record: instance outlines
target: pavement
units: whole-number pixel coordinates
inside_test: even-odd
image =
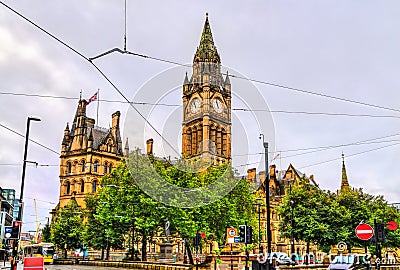
[[[0,269],[6,269],[10,270],[10,266],[11,267],[9,262],[5,262],[5,264],[3,263],[0,264]],[[23,270],[23,264],[19,263],[17,265],[17,270]]]

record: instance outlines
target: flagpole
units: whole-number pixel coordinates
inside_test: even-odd
[[[97,126],[99,126],[98,120],[99,106],[100,98],[99,94],[100,90],[98,88],[97,97],[97,105],[96,120]]]

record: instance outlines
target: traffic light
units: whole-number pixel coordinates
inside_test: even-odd
[[[385,224],[383,223],[377,223],[376,225],[377,229],[376,236],[378,241],[381,242],[385,242]]]
[[[194,245],[197,246],[195,247],[200,246],[201,240],[201,234],[199,233],[197,233],[194,239]]]
[[[245,244],[252,244],[253,241],[252,236],[252,227],[250,226],[246,226],[245,239]]]
[[[20,221],[13,221],[11,233],[11,237],[9,238],[14,239],[19,239],[21,223]]]
[[[246,239],[246,227],[248,226],[244,225],[239,225],[239,243],[245,243]]]

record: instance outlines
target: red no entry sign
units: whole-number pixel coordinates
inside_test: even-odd
[[[373,236],[374,232],[373,228],[368,224],[364,223],[365,224],[360,224],[356,227],[355,232],[357,237],[362,240],[368,240]]]

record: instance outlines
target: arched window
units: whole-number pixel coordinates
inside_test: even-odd
[[[104,174],[108,173],[107,172],[108,167],[108,163],[106,162],[105,161],[104,168]]]
[[[71,190],[71,186],[70,182],[67,182],[66,185],[66,194],[69,195]]]
[[[72,163],[71,162],[67,162],[67,172],[69,175],[72,171]]]
[[[95,161],[93,165],[93,172],[98,172],[98,170],[99,162],[97,161]]]
[[[85,173],[83,172],[85,172],[86,163],[84,159],[81,161],[81,172]]]
[[[93,193],[96,192],[97,186],[97,180],[94,180],[92,183],[92,191]]]
[[[81,188],[80,192],[83,193],[84,193],[85,189],[85,185],[84,180],[81,180],[80,186],[81,184]]]
[[[112,169],[112,163],[109,164],[109,168],[108,172],[111,173]]]

